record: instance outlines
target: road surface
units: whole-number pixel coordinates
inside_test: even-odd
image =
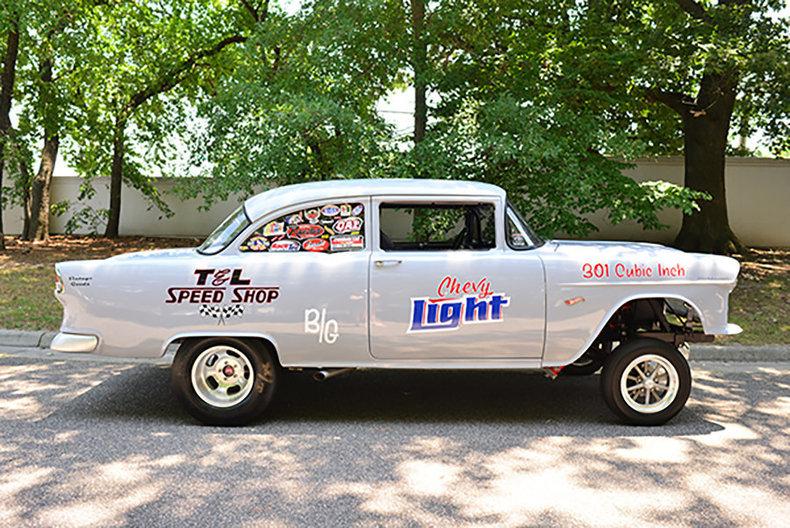
[[[290,375],[267,420],[248,428],[228,429],[198,426],[178,407],[170,391],[168,369],[164,365],[68,359],[42,351],[0,348],[0,526],[218,525],[235,526],[526,526],[787,526],[790,509],[790,363],[692,363],[695,385],[687,408],[668,425],[654,429],[618,425],[598,395],[598,377],[550,381],[532,372],[359,372],[318,383],[306,376]]]

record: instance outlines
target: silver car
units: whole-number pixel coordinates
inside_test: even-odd
[[[602,368],[602,392],[608,407],[628,423],[650,425],[665,423],[682,409],[689,395],[692,377],[683,352],[687,343],[740,332],[736,325],[727,323],[728,297],[736,283],[740,265],[733,258],[684,252],[654,244],[544,240],[534,234],[501,188],[483,183],[422,180],[347,180],[285,186],[253,196],[227,218],[198,248],[139,252],[98,260],[57,263],[56,295],[64,307],[64,320],[51,348],[59,351],[125,357],[162,357],[169,346],[178,345],[172,368],[172,382],[187,411],[205,424],[246,425],[264,412],[287,369],[311,370],[319,380],[355,369],[544,369],[549,376],[593,374]]]

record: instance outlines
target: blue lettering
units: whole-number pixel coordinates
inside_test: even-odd
[[[426,298],[412,298],[411,323],[408,332],[448,330],[454,330],[465,324],[503,321],[504,316],[503,309],[509,305],[509,298],[504,294],[496,294],[482,299],[472,295],[466,296],[459,299],[433,300]]]

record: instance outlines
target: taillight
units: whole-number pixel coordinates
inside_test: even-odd
[[[55,272],[55,293],[58,294],[62,293],[64,289],[64,285],[59,271],[56,267]]]

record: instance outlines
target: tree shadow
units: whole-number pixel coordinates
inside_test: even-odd
[[[332,424],[338,427],[381,426],[390,427],[407,426],[411,432],[419,434],[441,430],[443,435],[466,434],[468,427],[495,428],[504,434],[515,428],[519,436],[559,435],[588,437],[622,435],[676,436],[708,433],[722,429],[718,425],[705,419],[697,406],[689,406],[665,426],[652,428],[628,426],[619,422],[606,407],[600,396],[599,376],[546,379],[541,373],[504,371],[361,371],[317,383],[306,373],[285,373],[273,404],[261,421],[246,428],[233,430],[233,435],[245,430],[252,434],[285,430],[291,433],[313,431],[317,424]],[[145,422],[158,426],[196,423],[178,405],[172,392],[167,368],[144,365],[125,370],[63,405],[47,419],[66,419],[96,422]]]

